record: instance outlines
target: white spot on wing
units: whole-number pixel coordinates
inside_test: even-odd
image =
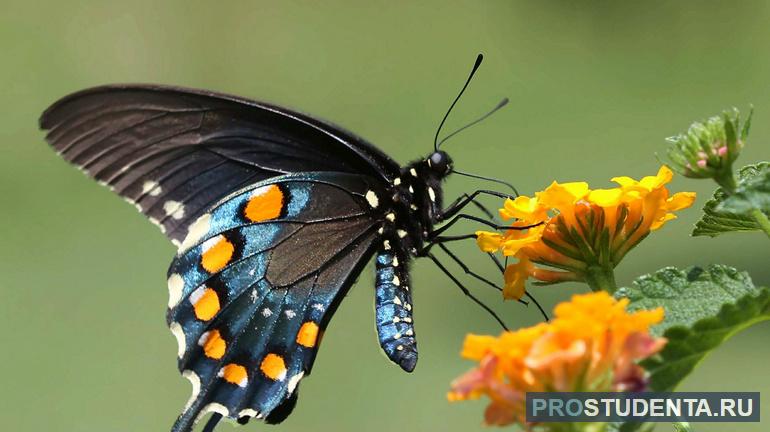
[[[398,276],[394,275],[392,280],[392,284],[396,286],[400,286],[400,278],[399,280]]]
[[[148,180],[143,183],[142,190],[142,194],[148,194],[151,196],[157,196],[162,193],[162,189],[158,182]]]
[[[197,397],[200,391],[201,384],[199,376],[191,370],[186,370],[182,372],[182,376],[190,381],[192,387],[192,391],[191,396],[185,406],[183,412],[188,410]]]
[[[304,375],[304,374],[303,370],[290,378],[287,384],[287,389],[289,394],[293,393],[296,388],[297,385]]]
[[[377,196],[374,191],[368,190],[365,196],[369,204],[372,208],[377,208],[379,203],[379,201]]]
[[[169,293],[168,308],[172,308],[177,305],[181,298],[184,286],[184,281],[180,274],[174,273],[168,279],[168,289]]]
[[[185,207],[182,203],[177,201],[169,200],[164,203],[163,208],[167,216],[171,216],[173,218],[178,220],[183,218],[185,213]]]
[[[408,329],[405,333],[406,336],[413,336],[413,331],[412,329]]]
[[[175,337],[177,341],[178,345],[178,357],[181,358],[186,350],[186,338],[183,330],[180,324],[176,322],[172,322],[169,327],[172,333]]]
[[[403,238],[406,237],[407,233],[405,230],[400,229],[396,231],[399,238]]]
[[[393,184],[397,186],[401,184],[401,180],[400,177],[396,177],[398,178],[394,179]]]
[[[391,222],[395,221],[395,214],[391,212],[386,215],[386,219]]]
[[[202,334],[198,341],[198,345],[200,346],[204,346],[208,339],[210,334],[211,333],[207,331]]]
[[[435,202],[436,197],[435,194],[434,189],[433,191],[432,187],[428,187],[428,192],[429,198],[431,202]]]
[[[238,413],[238,417],[248,417],[252,418],[258,416],[259,412],[253,409],[243,409]]]
[[[261,313],[264,317],[268,317],[272,315],[272,311],[268,308],[264,308]]]
[[[392,261],[392,265],[393,267],[397,267],[399,266],[399,262],[397,256],[394,256]]]
[[[321,303],[316,303],[312,305],[313,308],[319,311],[323,311],[324,307]]]
[[[250,198],[261,196],[268,192],[273,185],[265,185],[267,186],[262,186],[258,188],[254,189],[250,196]]]
[[[393,299],[393,303],[397,305],[401,305],[402,304],[401,300],[397,297],[394,297]]]
[[[410,172],[410,173],[413,177],[417,177],[417,173],[415,169],[413,168],[411,168],[409,172]]]
[[[203,295],[205,291],[205,287],[201,286],[192,292],[189,297],[189,300],[192,305],[195,305]]]
[[[215,412],[220,414],[224,417],[227,417],[229,414],[229,410],[223,405],[218,403],[212,402],[203,407],[196,418],[195,423],[199,422],[203,418],[210,412]]]
[[[391,246],[389,240],[384,240],[383,243],[383,248],[386,250],[390,250],[391,248]]]
[[[201,248],[201,252],[204,253],[210,249],[222,240],[225,238],[221,235],[217,235],[217,236],[211,238],[202,243]]]
[[[284,312],[287,318],[290,319],[294,318],[296,315],[296,313],[292,310],[287,310]]]
[[[179,253],[181,253],[198,243],[198,241],[206,235],[210,229],[211,215],[207,213],[198,218],[195,222],[190,225],[188,232],[179,249]]]

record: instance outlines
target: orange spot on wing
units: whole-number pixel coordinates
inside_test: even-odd
[[[315,347],[318,336],[319,328],[315,322],[310,321],[303,323],[296,337],[296,342],[301,345],[310,348]]]
[[[248,376],[247,371],[245,367],[237,364],[232,363],[223,367],[220,372],[220,376],[225,380],[230,383],[238,385],[242,387],[246,386],[248,380]]]
[[[264,358],[260,366],[260,370],[270,379],[279,381],[284,379],[287,371],[284,359],[279,355],[273,353],[269,353]]]
[[[206,249],[201,256],[201,266],[210,273],[214,273],[225,267],[231,260],[235,250],[235,248],[233,244],[223,236],[221,235],[211,240],[215,243]]]
[[[256,189],[246,205],[244,212],[244,216],[249,220],[253,222],[259,222],[276,218],[280,215],[284,202],[284,197],[283,193],[278,186],[274,184]]]
[[[212,288],[205,288],[202,293],[196,299],[190,298],[193,302],[194,313],[198,319],[205,321],[212,319],[217,314],[220,309],[220,303],[218,295]]]
[[[210,358],[218,360],[224,356],[226,349],[226,343],[218,330],[213,330],[208,333],[205,342],[202,344],[205,355]]]

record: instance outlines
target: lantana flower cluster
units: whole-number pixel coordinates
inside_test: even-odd
[[[555,309],[555,318],[551,321],[515,331],[504,331],[499,337],[467,335],[461,355],[465,358],[479,362],[479,366],[453,381],[448,397],[450,401],[468,400],[487,396],[491,402],[485,411],[485,423],[491,425],[504,425],[518,423],[529,429],[525,416],[525,398],[527,392],[562,391],[644,391],[647,386],[647,374],[636,362],[659,352],[666,343],[666,339],[650,335],[649,327],[663,320],[663,308],[630,313],[626,311],[628,299],[616,300],[604,291],[575,296],[570,301],[559,304]]]
[[[517,262],[507,266],[504,275],[505,283],[503,293],[506,299],[520,299],[525,291],[525,283],[530,277],[546,284],[567,281],[585,281],[594,289],[614,290],[613,269],[629,251],[650,233],[676,217],[674,212],[691,206],[695,198],[695,192],[670,193],[666,186],[672,180],[673,172],[663,165],[656,175],[645,177],[638,181],[628,177],[616,177],[611,180],[619,186],[607,189],[590,189],[586,182],[554,183],[532,196],[522,196],[506,200],[499,214],[506,220],[514,219],[511,229],[503,233],[480,231],[476,232],[478,247],[485,252],[501,251],[504,255],[516,258]]]

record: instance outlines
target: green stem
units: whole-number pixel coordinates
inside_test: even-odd
[[[588,267],[585,273],[585,281],[594,292],[603,290],[613,294],[618,288],[616,284],[614,272],[612,268],[594,265]]]
[[[724,192],[728,195],[732,195],[737,188],[737,183],[731,169],[720,175],[717,175],[714,179],[722,188]]]
[[[765,232],[768,237],[770,237],[770,220],[761,210],[757,209],[753,209],[750,213],[751,215],[756,221],[759,225],[761,229]]]

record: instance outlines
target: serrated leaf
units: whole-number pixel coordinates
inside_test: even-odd
[[[744,214],[754,209],[758,209],[766,213],[770,213],[770,163],[764,162],[756,165],[751,165],[743,168],[740,172],[746,172],[734,194],[728,197],[716,207],[718,211],[723,211]]]
[[[672,391],[705,356],[735,333],[757,322],[770,319],[770,289],[755,287],[748,275],[730,267],[721,265],[713,265],[706,269],[695,267],[684,270],[668,267],[653,274],[637,278],[632,287],[619,289],[616,296],[630,298],[629,310],[649,309],[660,306],[664,307],[666,314],[665,321],[651,331],[668,339],[668,343],[658,356],[646,360],[642,364],[650,373],[650,387],[656,391]]]
[[[696,223],[692,236],[715,236],[729,232],[754,231],[761,230],[759,226],[752,216],[746,215],[744,210],[736,211],[729,209],[723,209],[722,204],[733,197],[729,198],[722,188],[718,188],[711,199],[704,205],[702,218]],[[745,166],[739,172],[738,190],[755,182],[757,178],[763,178],[763,173],[770,173],[770,162],[762,162],[758,164]],[[748,194],[755,199],[759,200],[759,195],[764,196],[764,193],[756,193]],[[770,205],[770,189],[768,190],[767,202]]]

